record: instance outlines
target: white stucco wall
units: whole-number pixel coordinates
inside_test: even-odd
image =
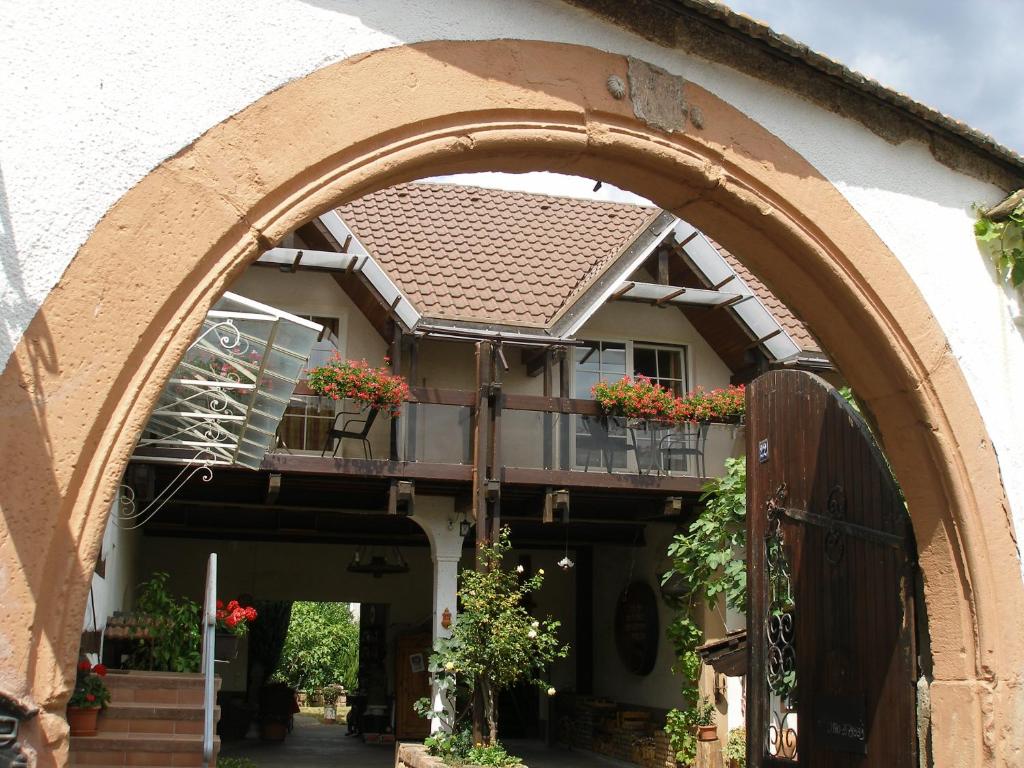
[[[0,102],[6,106],[0,125],[0,257],[3,285],[0,295],[0,359],[5,362],[36,311],[103,213],[155,165],[184,147],[204,131],[284,83],[351,55],[404,43],[436,39],[527,38],[575,43],[640,57],[698,83],[754,118],[803,155],[840,189],[904,264],[934,311],[975,395],[997,452],[1018,529],[1024,531],[1024,414],[1007,403],[1014,383],[1024,379],[1024,350],[1017,307],[1004,294],[972,240],[970,203],[997,201],[1002,191],[937,164],[921,143],[889,144],[853,122],[829,113],[794,95],[723,67],[661,48],[556,0],[520,0],[513,6],[501,0],[408,0],[402,3],[373,3],[356,0],[252,0],[243,4],[213,4],[197,0],[145,5],[127,0],[53,0],[45,4],[1,0],[0,5],[0,48],[5,75],[0,80]]]

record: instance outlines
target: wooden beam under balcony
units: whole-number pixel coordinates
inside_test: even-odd
[[[502,472],[502,483],[512,486],[549,486],[570,489],[597,489],[613,491],[625,491],[668,495],[690,493],[700,493],[706,481],[693,477],[628,474],[624,473],[588,472],[505,467]]]
[[[268,471],[300,474],[341,475],[369,478],[387,478],[465,483],[472,482],[472,467],[467,465],[375,460],[298,455],[280,452],[266,454],[261,469]]]

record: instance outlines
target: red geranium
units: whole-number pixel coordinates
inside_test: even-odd
[[[233,599],[224,606],[223,601],[217,601],[218,607],[216,614],[217,624],[219,629],[238,635],[244,635],[248,630],[248,623],[255,620],[259,615],[253,606],[242,606],[238,601]]]
[[[337,353],[327,364],[308,370],[308,385],[313,391],[336,400],[348,398],[394,415],[398,414],[402,404],[409,396],[409,388],[403,376],[392,374],[387,367],[374,368],[366,361],[343,360]],[[385,366],[390,362],[385,357]]]
[[[104,677],[107,673],[107,669],[105,665],[101,663],[99,663],[93,666],[92,670],[97,676]]]

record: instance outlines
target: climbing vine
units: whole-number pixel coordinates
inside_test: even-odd
[[[1011,210],[991,211],[984,212],[976,207],[978,218],[974,226],[975,235],[980,244],[989,252],[1001,277],[1016,289],[1024,283],[1024,198],[1021,198]]]
[[[704,635],[692,612],[703,602],[715,610],[722,596],[729,607],[745,612],[747,599],[745,560],[735,554],[746,549],[746,465],[744,457],[726,459],[724,476],[710,480],[701,497],[705,507],[686,532],[677,534],[669,545],[668,554],[672,561],[671,569],[663,575],[663,585],[672,582],[673,592],[678,595],[679,611],[667,630],[678,657],[673,670],[683,678],[682,694],[689,707],[685,710],[672,709],[666,720],[666,732],[679,763],[690,764],[697,754],[694,728],[699,698],[698,683],[701,662],[696,649],[704,640]]]

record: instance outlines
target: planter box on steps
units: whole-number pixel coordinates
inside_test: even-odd
[[[202,675],[140,672],[118,673],[112,670],[104,680],[111,693],[111,705],[100,715],[97,736],[71,738],[69,764],[75,766],[202,766],[203,682]],[[214,756],[219,750],[220,738],[214,737]],[[219,719],[219,707],[214,712],[214,723]],[[221,680],[217,678],[214,685],[219,689]]]
[[[441,759],[429,755],[425,746],[420,743],[399,742],[396,746],[395,755],[395,768],[449,768]],[[520,764],[514,768],[527,768]],[[474,768],[468,765],[462,768]]]

